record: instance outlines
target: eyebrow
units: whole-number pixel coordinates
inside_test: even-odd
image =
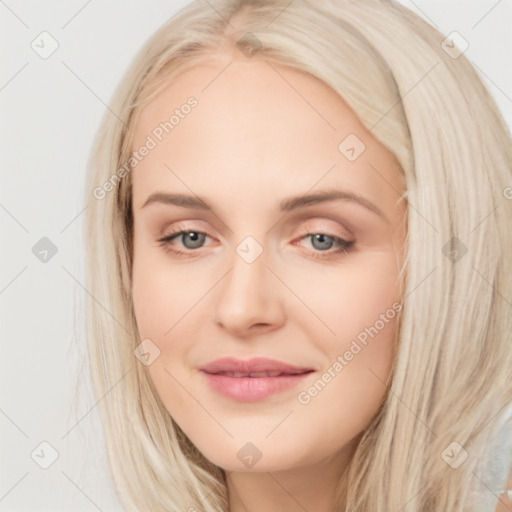
[[[297,209],[326,202],[338,200],[349,202],[353,202],[362,206],[381,217],[388,223],[389,221],[383,211],[367,199],[351,192],[337,189],[329,189],[313,193],[287,198],[278,203],[280,212],[290,212]],[[213,211],[213,208],[202,198],[198,196],[182,194],[176,194],[157,191],[149,195],[141,209],[146,207],[151,204],[158,203],[183,207],[201,210]]]

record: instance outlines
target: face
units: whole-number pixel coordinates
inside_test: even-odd
[[[391,368],[399,294],[399,277],[405,233],[403,192],[397,160],[365,128],[341,98],[319,80],[290,68],[241,57],[223,61],[219,56],[184,72],[143,110],[135,128],[133,149],[145,154],[132,171],[134,231],[133,302],[140,337],[153,354],[146,370],[170,415],[205,456],[216,465],[231,471],[274,471],[315,464],[329,457],[346,454],[350,441],[365,429],[382,403]],[[261,356],[301,369],[301,375],[289,376],[290,368],[280,369],[280,377],[211,375],[200,368],[224,356],[246,361]],[[241,366],[239,374],[262,368]]]

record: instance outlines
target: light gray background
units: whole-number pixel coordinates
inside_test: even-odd
[[[101,427],[86,368],[81,367],[85,356],[84,315],[84,251],[82,237],[83,212],[87,206],[83,198],[85,166],[93,137],[113,90],[137,49],[170,16],[188,1],[67,0],[55,2],[0,0],[0,45],[1,167],[0,210],[1,232],[0,305],[1,378],[0,385],[0,511],[121,511],[107,468]],[[507,120],[512,127],[512,0],[450,1],[402,0],[403,4],[422,16],[446,35],[456,30],[470,43],[466,56],[476,65]],[[58,41],[59,48],[47,59],[42,59],[30,45],[45,30]],[[44,264],[31,251],[42,237],[49,237],[59,251]],[[50,449],[38,446],[45,440],[58,451],[58,459],[46,470],[34,462],[48,460]]]

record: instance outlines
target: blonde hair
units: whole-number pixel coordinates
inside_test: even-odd
[[[110,464],[119,496],[128,510],[228,511],[226,472],[209,462],[193,445],[162,404],[143,366],[133,354],[139,340],[131,300],[132,238],[131,173],[118,171],[130,158],[132,136],[140,109],[184,70],[219,53],[221,48],[239,49],[253,58],[283,64],[313,75],[339,93],[375,137],[397,156],[407,191],[407,234],[404,270],[405,282],[392,377],[384,403],[362,436],[346,474],[346,510],[351,512],[430,511],[472,512],[493,511],[510,467],[493,468],[493,459],[503,441],[503,408],[512,401],[512,313],[512,201],[506,192],[512,184],[512,147],[510,133],[495,103],[467,58],[445,51],[444,36],[406,8],[391,0],[218,0],[214,8],[202,0],[191,3],[163,25],[145,44],[120,82],[98,132],[89,164],[86,194],[88,205],[86,225],[88,290],[87,321],[91,372],[103,422]],[[449,458],[463,462],[456,468]]]

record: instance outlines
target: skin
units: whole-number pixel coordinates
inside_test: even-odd
[[[399,276],[406,233],[399,168],[395,157],[368,132],[340,96],[317,79],[289,68],[235,53],[214,55],[182,74],[144,108],[135,128],[133,148],[140,147],[154,128],[193,95],[199,104],[132,170],[134,229],[133,301],[140,339],[150,338],[161,354],[146,368],[167,411],[207,459],[226,470],[231,512],[333,510],[334,489],[341,480],[359,439],[382,403],[391,369],[396,316],[387,323],[308,404],[298,403],[298,394],[313,385],[351,345],[352,341],[399,300]],[[245,359],[264,356],[317,370],[298,387],[256,402],[241,402],[224,397],[210,389],[199,367],[224,355]],[[356,202],[337,200],[306,206],[284,214],[277,209],[280,200],[329,188],[343,189],[362,196],[382,210],[387,220]],[[200,195],[216,213],[157,202],[143,207],[149,195],[156,191]],[[207,233],[202,245],[185,233],[168,244],[191,257],[168,253],[158,240],[176,228]],[[367,147],[352,163],[337,148],[347,134],[355,134]],[[236,253],[236,247],[249,235],[264,249],[261,255],[250,265]],[[309,234],[321,233],[355,242],[351,253],[338,253],[335,239],[316,244]],[[263,454],[251,468],[241,461],[236,453],[249,441]]]
[[[498,506],[497,504],[496,512],[512,512],[512,500],[509,498],[507,493],[504,493],[499,496]],[[508,490],[512,490],[512,474],[511,474],[504,488]]]

